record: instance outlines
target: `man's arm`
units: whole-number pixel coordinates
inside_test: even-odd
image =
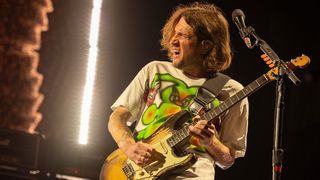
[[[151,146],[145,143],[141,142],[135,142],[133,135],[126,123],[131,117],[132,116],[128,109],[122,106],[119,106],[114,110],[110,116],[108,124],[108,129],[114,140],[115,140],[119,147],[121,151],[122,151],[126,154],[129,159],[133,160],[136,164],[141,165],[148,161],[151,155],[152,150],[153,150]]]
[[[131,130],[129,128],[126,123],[130,119],[131,115],[131,113],[125,107],[119,106],[114,110],[110,116],[108,124],[108,129],[113,138],[118,145],[120,149],[123,149],[124,144],[135,143]]]
[[[211,144],[207,144],[206,147],[207,150],[211,156],[213,156],[216,162],[219,163],[222,168],[222,169],[226,169],[231,166],[234,162],[234,160],[235,160],[233,151],[228,147],[226,146],[214,135],[212,139]]]
[[[234,162],[236,157],[243,157],[245,152],[246,146],[246,141],[248,118],[248,102],[246,98],[239,103],[229,109],[228,113],[224,116],[222,125],[220,130],[219,135],[213,124],[206,120],[200,120],[199,121],[200,117],[194,117],[199,120],[195,126],[190,126],[190,133],[199,139],[206,148],[209,154],[214,158],[216,162],[222,169],[226,169],[230,167]],[[238,149],[233,149],[236,147]]]

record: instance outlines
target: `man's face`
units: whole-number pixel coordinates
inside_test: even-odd
[[[174,66],[182,70],[187,70],[202,67],[202,61],[198,46],[198,42],[197,44],[198,39],[194,32],[193,28],[189,25],[187,23],[183,17],[179,20],[179,21],[175,27],[175,33],[173,37],[171,38],[170,43],[170,47],[169,51],[170,53],[170,57]]]

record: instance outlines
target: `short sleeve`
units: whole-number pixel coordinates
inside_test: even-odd
[[[221,129],[219,133],[221,142],[232,150],[234,154],[234,158],[242,157],[245,155],[247,143],[248,120],[249,110],[249,103],[247,97],[239,102],[229,109],[222,120]],[[229,96],[231,96],[242,89],[243,89],[243,86],[239,83],[233,80],[228,84],[231,86],[227,87],[227,91],[229,91]]]
[[[131,117],[130,122],[131,123],[138,119],[143,110],[145,104],[144,99],[145,84],[146,84],[148,75],[147,74],[147,66],[144,66],[138,73],[131,82],[122,93],[119,97],[114,103],[111,107],[112,110],[119,106],[123,106],[127,108],[132,115],[132,119]]]

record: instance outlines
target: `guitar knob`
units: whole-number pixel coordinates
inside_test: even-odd
[[[143,176],[145,173],[142,171],[140,171],[139,174],[141,176]]]

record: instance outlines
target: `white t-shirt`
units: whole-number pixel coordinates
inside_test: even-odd
[[[170,117],[180,111],[188,109],[188,105],[195,96],[200,86],[205,82],[206,78],[194,78],[186,75],[180,70],[174,67],[171,62],[161,61],[152,61],[143,67],[121,95],[111,107],[113,109],[119,106],[123,106],[127,108],[132,115],[130,122],[138,121],[135,129],[138,133],[136,139],[138,140],[143,139],[148,137]],[[233,149],[235,153],[235,157],[243,157],[245,153],[248,122],[248,102],[246,98],[235,105],[227,111],[223,118],[220,131],[219,132],[220,141],[229,147]],[[220,94],[222,98],[222,100],[231,96],[243,88],[241,84],[231,78],[222,89]]]

